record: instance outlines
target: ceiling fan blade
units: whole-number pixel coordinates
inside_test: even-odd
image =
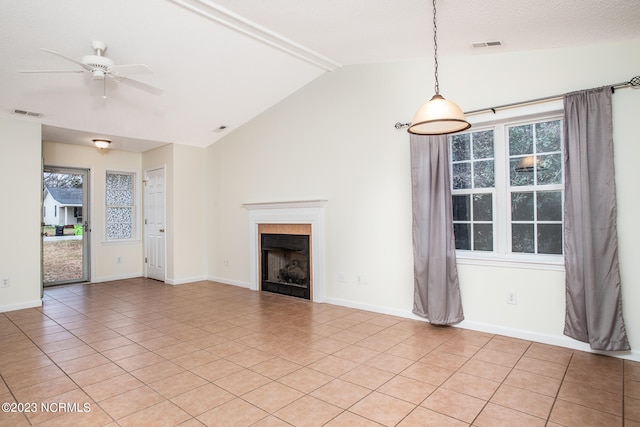
[[[153,72],[147,65],[141,64],[130,64],[128,65],[114,65],[109,68],[109,72],[112,72],[118,75],[137,74],[153,74]]]
[[[106,74],[115,80],[119,83],[122,83],[133,87],[148,93],[156,95],[160,95],[165,91],[158,88],[127,77],[110,74]]]
[[[21,70],[17,72],[24,73],[82,73],[85,71],[83,70]]]
[[[83,63],[72,58],[59,53],[48,49],[42,48],[40,49],[44,51],[53,54],[62,58],[66,60],[74,63],[78,65],[84,69],[88,71],[91,71],[91,67]]]

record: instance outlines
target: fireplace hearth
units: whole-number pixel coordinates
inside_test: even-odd
[[[310,248],[308,235],[261,233],[261,265],[262,269],[261,280],[261,289],[265,291],[288,295],[306,299],[310,299]]]

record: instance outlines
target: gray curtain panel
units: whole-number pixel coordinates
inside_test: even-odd
[[[612,351],[629,350],[630,346],[627,337],[622,312],[621,286],[619,273],[616,216],[616,196],[614,174],[612,127],[611,86],[571,93],[564,96],[565,182],[565,230],[566,310],[564,334],[590,344],[592,349]]]
[[[464,319],[461,301],[456,263],[455,242],[453,230],[452,201],[450,185],[448,143],[447,136],[421,136],[411,134],[410,140],[412,187],[413,237],[414,261],[414,304],[413,313],[426,318],[434,325],[448,325],[458,323]]]

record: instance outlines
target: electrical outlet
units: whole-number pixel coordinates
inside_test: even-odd
[[[346,276],[344,272],[341,272],[337,273],[337,282],[341,283],[345,283],[346,281]]]
[[[517,294],[515,290],[508,290],[507,293],[507,304],[517,305]]]
[[[121,264],[122,262],[121,257],[119,256],[117,257],[116,258],[116,262],[117,264]]]
[[[225,267],[229,267],[230,264],[230,260],[229,259],[225,259],[224,258],[223,263]]]
[[[368,283],[368,277],[366,276],[361,275],[357,276],[357,284],[363,286],[367,285]]]
[[[8,278],[3,278],[2,280],[1,287],[4,288],[10,287],[10,279]]]

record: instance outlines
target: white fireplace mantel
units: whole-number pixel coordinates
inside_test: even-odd
[[[310,224],[312,240],[312,272],[313,276],[312,301],[317,302],[324,302],[325,298],[324,269],[324,206],[328,200],[303,200],[299,201],[248,203],[241,205],[249,211],[249,228],[250,270],[250,290],[259,290],[258,254],[259,224]]]

